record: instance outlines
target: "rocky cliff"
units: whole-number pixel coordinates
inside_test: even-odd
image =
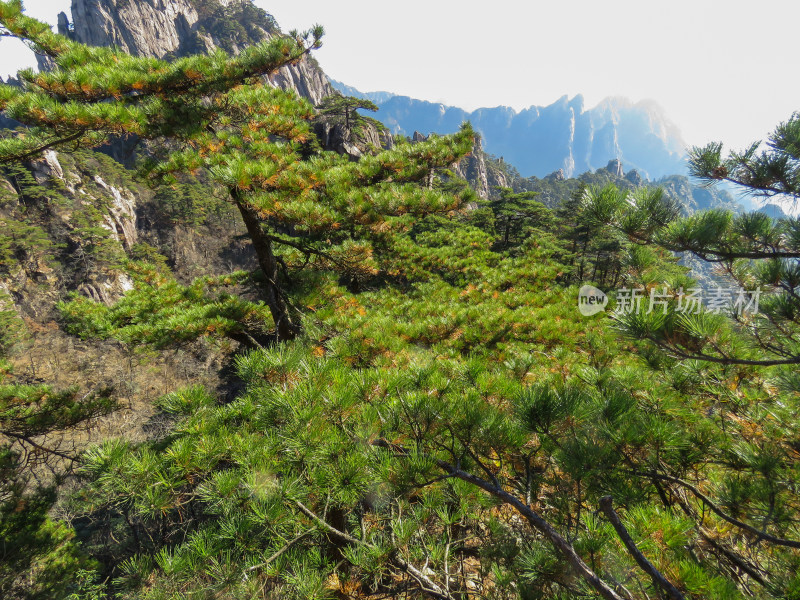
[[[485,200],[492,196],[496,195],[496,189],[500,187],[510,187],[510,181],[504,170],[491,160],[487,160],[487,156],[483,149],[481,138],[477,138],[471,153],[453,167],[454,173],[466,180],[481,198]],[[415,132],[415,137],[422,134]]]
[[[27,300],[48,296],[43,290],[48,288],[56,295],[64,290],[76,290],[99,301],[110,302],[117,299],[132,286],[131,280],[119,267],[120,260],[130,252],[139,241],[137,222],[137,205],[151,197],[150,193],[134,182],[125,171],[104,156],[92,153],[62,154],[49,150],[41,158],[20,166],[4,169],[9,178],[0,178],[3,198],[0,204],[0,218],[10,235],[9,253],[0,256],[0,279],[32,316],[40,316],[42,306],[49,305]]]
[[[36,384],[45,382],[57,388],[75,387],[85,394],[112,389],[121,409],[93,423],[93,430],[82,433],[75,441],[81,446],[109,435],[142,440],[152,435],[152,400],[181,387],[198,383],[197,376],[211,387],[221,384],[216,374],[219,356],[202,357],[189,347],[168,356],[137,355],[133,346],[127,347],[110,340],[82,340],[63,331],[57,304],[73,291],[106,303],[118,300],[134,283],[121,264],[127,258],[143,258],[142,252],[161,252],[181,279],[198,274],[228,272],[242,266],[253,267],[249,252],[236,253],[242,226],[221,212],[190,231],[175,225],[164,215],[165,201],[159,201],[154,191],[132,179],[131,174],[103,154],[87,151],[71,153],[48,151],[41,158],[22,165],[4,165],[0,175],[0,364],[4,383]],[[193,375],[188,374],[187,365],[193,366]]]
[[[509,179],[503,168],[498,168],[496,163],[483,150],[481,138],[477,136],[472,151],[452,167],[452,173],[465,180],[481,199],[486,200],[496,195],[496,187],[510,187]],[[412,142],[420,142],[425,141],[429,138],[416,130],[411,137]]]
[[[487,173],[498,172],[506,182],[505,187],[510,187],[517,192],[532,191],[539,193],[537,199],[552,208],[557,208],[572,197],[584,186],[601,187],[611,184],[623,190],[633,190],[640,187],[661,187],[665,194],[680,203],[685,214],[692,214],[699,210],[720,209],[738,212],[744,209],[734,197],[722,187],[706,187],[702,185],[695,185],[686,175],[672,175],[655,180],[648,179],[634,169],[627,172],[627,166],[617,159],[612,159],[603,167],[568,178],[561,168],[541,178],[534,176],[522,177],[514,167],[495,157],[484,155],[483,161],[486,166]]]
[[[354,88],[333,81],[334,86],[343,93],[372,100],[380,109],[376,115],[393,133],[409,135],[414,131],[445,134],[455,132],[463,121],[469,120],[483,136],[485,150],[513,164],[525,176],[543,176],[561,169],[568,178],[583,172],[605,167],[610,159],[617,159],[651,179],[686,171],[684,143],[677,128],[654,102],[644,101],[635,104],[625,98],[608,98],[592,109],[585,109],[583,97],[579,95],[571,99],[565,96],[548,106],[532,106],[519,112],[509,107],[484,108],[469,112],[462,109],[381,92],[363,94]]]
[[[131,54],[161,58],[209,51],[220,48],[230,52],[237,52],[246,45],[266,40],[281,33],[279,27],[268,13],[254,6],[250,0],[71,0],[72,21],[62,12],[58,19],[59,32],[83,43],[99,46],[114,45]],[[272,83],[286,89],[293,89],[316,105],[333,91],[327,78],[314,60],[308,58],[295,65],[285,67],[271,77]],[[40,59],[40,66],[46,66],[46,62]]]
[[[391,149],[394,144],[392,136],[384,129],[368,123],[357,131],[352,128],[348,128],[341,120],[320,115],[314,120],[314,131],[323,148],[342,154],[346,154],[353,159],[357,159],[364,155],[380,149]]]
[[[486,163],[481,141],[478,137],[471,153],[454,166],[453,171],[459,176],[467,181],[476,192],[481,199],[488,199],[491,191],[489,186]],[[425,139],[419,132],[415,132],[412,139]]]

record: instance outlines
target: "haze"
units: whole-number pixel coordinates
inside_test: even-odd
[[[737,150],[765,135],[800,107],[800,86],[795,67],[796,22],[800,21],[800,4],[783,0],[763,0],[759,2],[695,0],[646,1],[638,0],[578,0],[522,3],[502,0],[492,2],[408,0],[401,5],[363,0],[255,0],[257,4],[275,16],[284,31],[307,28],[318,22],[327,28],[323,48],[314,53],[327,75],[364,91],[383,90],[469,109],[506,104],[515,108],[549,104],[562,95],[584,94],[588,108],[608,96],[626,96],[633,100],[655,99],[682,131],[688,144],[703,144],[716,139]],[[20,44],[4,39],[0,45],[0,73],[5,74],[34,63],[30,52]],[[69,11],[69,0],[28,0],[27,13],[54,23],[58,11]]]

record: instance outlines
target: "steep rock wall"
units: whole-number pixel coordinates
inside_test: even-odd
[[[250,42],[255,44],[281,32],[267,14],[253,7],[249,0],[124,0],[71,0],[72,24],[63,13],[59,17],[59,31],[85,44],[100,46],[114,45],[131,54],[161,58],[172,56],[180,56],[222,48],[234,52]],[[306,58],[297,64],[284,67],[271,77],[272,84],[286,89],[292,89],[316,105],[333,91],[327,78],[314,60]],[[226,22],[237,27],[239,32],[236,36],[218,25]],[[42,60],[39,65],[46,66],[46,62]]]

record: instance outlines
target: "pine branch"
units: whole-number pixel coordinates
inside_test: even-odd
[[[390,555],[390,560],[417,581],[423,591],[430,596],[439,600],[455,600],[449,592],[443,589],[418,569],[403,559],[397,550],[393,550]],[[366,542],[359,540],[333,527],[300,502],[294,499],[295,504],[301,512],[311,519],[327,532],[345,542],[350,544],[363,546],[374,549],[375,546]]]
[[[34,148],[14,154],[4,155],[0,156],[0,161],[7,162],[23,161],[34,158],[43,152],[52,148],[65,145],[80,140],[88,131],[80,131],[73,134],[55,139],[49,142],[39,145]]]
[[[760,573],[756,571],[754,567],[743,558],[716,540],[705,530],[699,526],[697,529],[701,537],[715,550],[721,554],[734,565],[742,571],[748,576],[769,591],[774,591],[772,586],[762,577]]]
[[[766,359],[762,360],[754,359],[743,359],[727,356],[719,357],[702,353],[689,353],[672,346],[661,340],[653,336],[648,335],[643,338],[652,342],[659,347],[672,354],[676,358],[687,360],[693,360],[704,361],[726,365],[763,366],[768,366],[791,365],[800,364],[800,356],[793,356],[789,358],[781,359]]]
[[[27,436],[7,431],[2,431],[0,434],[17,440],[22,445],[28,444],[38,451],[46,454],[55,456],[73,462],[77,460],[77,455],[70,455],[55,449],[45,447],[37,443]]]
[[[739,555],[731,549],[725,547],[721,542],[717,540],[704,528],[699,523],[695,523],[695,529],[704,541],[710,545],[712,549],[722,555],[736,567],[738,568],[766,589],[772,592],[774,589],[757,570],[759,568],[751,564],[744,558]],[[682,511],[692,520],[699,521],[697,511],[693,509],[681,495],[673,492],[675,498]],[[657,480],[652,482],[662,494],[663,491]],[[761,572],[770,577],[771,573],[761,568]],[[669,502],[664,505],[669,506]]]
[[[311,534],[314,530],[309,530],[300,534],[288,542],[281,548],[263,562],[249,567],[244,572],[246,577],[248,572],[266,567],[273,562],[291,548],[295,544]]]
[[[344,264],[326,252],[283,238],[274,235],[270,235],[270,239],[275,243],[287,246],[295,249],[307,256],[314,255],[329,261],[333,264],[340,268],[345,268]]]
[[[540,515],[516,497],[500,487],[486,480],[466,472],[444,460],[433,458],[438,467],[450,475],[480,488],[514,508],[517,512],[527,520],[532,527],[545,535],[556,549],[562,554],[586,583],[607,600],[623,600],[623,598],[618,594],[593,571],[581,558],[570,543],[558,533],[554,527]],[[409,450],[385,440],[375,440],[372,445],[389,449],[401,456],[409,456]]]
[[[644,473],[633,471],[632,475],[654,478],[674,483],[683,487],[688,490],[706,505],[708,506],[711,511],[721,518],[729,523],[746,531],[756,536],[758,540],[763,540],[777,545],[795,548],[800,548],[800,541],[781,538],[771,535],[737,519],[727,514],[710,499],[692,484],[679,478],[655,472]]]
[[[684,600],[684,596],[681,593],[644,555],[637,547],[636,544],[613,508],[612,500],[612,496],[604,496],[599,501],[599,506],[609,520],[628,551],[634,558],[637,563],[652,579],[655,585],[664,589],[672,600]]]

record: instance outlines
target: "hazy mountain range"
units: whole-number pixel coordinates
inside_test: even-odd
[[[482,135],[484,150],[516,166],[523,176],[544,176],[560,169],[568,176],[603,167],[612,159],[619,159],[628,170],[635,169],[648,179],[656,179],[668,175],[686,173],[685,146],[678,127],[669,120],[662,109],[653,101],[632,102],[624,98],[608,98],[588,110],[581,95],[570,98],[565,95],[549,106],[532,106],[520,112],[506,106],[483,108],[470,112],[459,108],[384,92],[365,93],[332,79],[331,84],[344,94],[369,99],[381,109],[375,116],[395,134],[412,135],[414,131],[444,134],[454,132],[464,120],[469,120]]]

